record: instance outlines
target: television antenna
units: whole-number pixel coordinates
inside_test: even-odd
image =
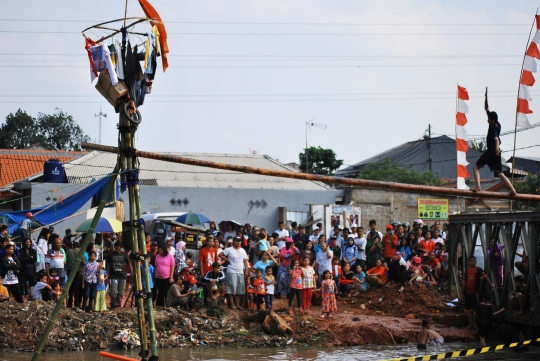
[[[310,131],[312,129],[310,128],[315,128],[323,130],[327,130],[327,124],[321,123],[317,123],[311,122],[316,118],[312,118],[309,122],[305,122],[306,130],[306,145],[305,149],[306,167],[306,173],[309,173],[308,151],[308,127]]]
[[[107,117],[107,114],[102,112],[101,105],[100,108],[100,112],[97,114],[95,114],[95,117],[99,117],[99,122],[98,139],[98,144],[103,144],[101,143],[102,123],[102,117]]]

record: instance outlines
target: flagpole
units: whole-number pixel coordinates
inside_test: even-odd
[[[515,159],[515,155],[517,136],[518,114],[519,97],[519,93],[523,72],[525,57],[527,54],[527,50],[529,46],[532,33],[536,20],[536,16],[539,8],[538,7],[533,21],[530,31],[528,39],[526,46],[521,68],[520,77],[518,84],[518,91],[516,103],[516,112],[515,121],[514,138],[512,158],[511,182],[513,187],[514,181],[514,173]],[[512,211],[513,202],[511,199],[510,204],[510,211]]]

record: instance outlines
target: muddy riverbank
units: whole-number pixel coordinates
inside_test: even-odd
[[[311,315],[300,315],[288,316],[286,300],[275,300],[274,307],[275,313],[286,325],[280,330],[267,313],[256,314],[251,311],[237,311],[227,310],[224,319],[208,318],[204,312],[191,314],[175,309],[156,308],[155,317],[158,343],[160,348],[195,346],[247,348],[296,346],[324,346],[395,345],[414,343],[422,318],[430,318],[435,328],[449,342],[470,342],[475,340],[475,331],[461,329],[466,323],[465,315],[445,305],[445,296],[437,290],[411,288],[402,293],[397,293],[398,285],[391,285],[378,290],[372,290],[362,297],[338,300],[338,311],[332,319],[319,319],[319,306],[313,305]],[[68,309],[62,310],[46,345],[46,350],[68,350],[89,351],[138,347],[136,310],[128,308],[115,310],[104,314],[77,312]],[[33,301],[22,305],[12,302],[0,304],[0,347],[2,351],[32,351],[39,340],[53,309],[51,304]]]

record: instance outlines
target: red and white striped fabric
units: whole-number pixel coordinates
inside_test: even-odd
[[[532,113],[529,107],[529,101],[533,101],[530,95],[530,87],[534,86],[535,80],[533,73],[537,72],[537,67],[535,59],[540,59],[540,52],[538,46],[540,43],[540,15],[536,15],[536,22],[537,30],[527,50],[523,64],[523,69],[520,80],[520,86],[518,94],[517,113],[517,125],[523,128],[527,129],[532,127],[526,115]]]
[[[467,190],[470,188],[465,184],[465,179],[470,177],[467,167],[468,163],[466,159],[466,154],[468,150],[468,134],[465,129],[465,126],[467,122],[466,114],[468,111],[468,107],[465,101],[470,99],[466,88],[458,86],[458,97],[456,115],[456,139],[457,161],[457,189],[463,189]]]

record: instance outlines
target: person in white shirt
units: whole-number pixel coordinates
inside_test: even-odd
[[[245,294],[245,277],[249,277],[249,267],[247,254],[241,246],[242,240],[238,237],[233,238],[233,246],[226,248],[223,252],[219,254],[219,257],[225,261],[229,261],[229,266],[227,267],[226,280],[226,292],[228,296],[228,303],[230,308],[234,310],[241,308],[240,303],[241,296]]]
[[[443,244],[444,246],[445,242],[444,240],[440,235],[440,234],[439,230],[435,229],[433,232],[433,236],[432,239],[436,244],[439,243]]]
[[[328,247],[327,243],[321,243],[321,250],[316,256],[316,260],[314,265],[314,269],[317,269],[319,276],[319,281],[322,281],[322,275],[325,270],[331,271],[332,265],[332,261],[333,253]]]
[[[363,227],[357,227],[357,236],[355,239],[355,245],[357,246],[358,250],[358,254],[357,258],[358,262],[362,267],[362,269],[365,269],[366,265],[366,254],[365,252],[367,241],[364,234],[363,233]]]
[[[278,228],[275,232],[278,236],[275,240],[275,241],[277,245],[280,250],[286,245],[286,238],[289,238],[289,231],[285,229],[284,221],[280,221],[278,224]]]
[[[310,237],[309,235],[309,240],[313,242],[315,244],[317,244],[319,240],[320,235],[319,233],[319,229],[318,227],[314,227],[313,229],[313,233]]]

